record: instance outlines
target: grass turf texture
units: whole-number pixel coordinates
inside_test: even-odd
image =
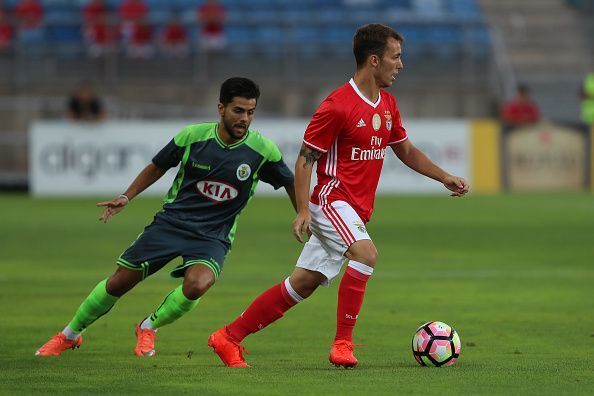
[[[95,199],[35,200],[23,195],[1,195],[0,307],[2,313],[0,351],[0,393],[128,393],[261,394],[515,394],[588,394],[594,389],[594,335],[592,284],[594,280],[594,202],[591,194],[470,196],[463,199],[408,196],[378,198],[374,217],[368,228],[380,252],[379,265],[371,280],[355,334],[360,365],[356,370],[340,370],[330,366],[326,358],[334,334],[337,282],[329,289],[321,288],[310,298],[287,313],[286,317],[245,342],[253,369],[226,369],[206,345],[208,334],[236,317],[258,293],[289,275],[301,248],[289,232],[293,215],[287,200],[256,197],[241,217],[236,242],[219,281],[189,315],[159,331],[156,357],[150,359],[133,357],[134,325],[150,312],[178,283],[167,275],[173,263],[132,290],[113,309],[85,332],[82,347],[56,358],[34,358],[33,351],[64,326],[87,293],[115,268],[115,260],[150,220],[161,203],[155,199],[139,199],[107,225],[96,221],[101,211],[94,207]],[[452,325],[460,334],[462,345],[461,359],[452,368],[420,368],[411,355],[411,337],[419,324],[437,319]]]

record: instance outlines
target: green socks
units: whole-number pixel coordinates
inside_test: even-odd
[[[119,298],[111,295],[106,290],[107,278],[97,284],[96,286],[80,306],[72,319],[65,329],[67,336],[75,337],[95,321],[106,313],[112,308]],[[191,300],[185,297],[182,291],[181,285],[169,293],[159,307],[150,315],[149,319],[151,326],[155,329],[171,323],[190,311],[198,304],[199,299],[195,300]]]
[[[67,326],[70,329],[75,333],[80,333],[87,327],[110,310],[119,298],[111,295],[107,293],[106,288],[107,278],[96,285],[96,286],[88,296],[82,303],[76,312],[74,317]]]
[[[192,300],[188,299],[182,292],[182,284],[166,296],[164,300],[158,308],[150,315],[149,319],[152,326],[155,329],[171,323],[178,319],[193,309],[198,303],[200,299]]]

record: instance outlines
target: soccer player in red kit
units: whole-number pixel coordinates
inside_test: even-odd
[[[298,213],[292,225],[295,236],[302,243],[307,232],[312,234],[304,247],[293,272],[288,278],[259,295],[244,312],[230,324],[221,328],[209,337],[208,344],[227,366],[249,366],[244,360],[240,343],[245,337],[260,330],[283,316],[286,311],[313,293],[319,285],[327,286],[339,273],[344,261],[349,262],[341,280],[338,293],[337,328],[329,359],[331,363],[339,367],[355,367],[358,363],[353,353],[352,333],[363,301],[366,284],[373,272],[377,261],[377,251],[365,227],[372,214],[376,188],[387,149],[391,148],[401,161],[414,170],[443,184],[455,196],[462,196],[468,192],[469,185],[463,178],[451,175],[440,168],[410,142],[402,125],[399,111],[394,97],[382,88],[390,87],[403,66],[401,55],[402,37],[391,28],[380,24],[369,24],[358,29],[353,40],[353,50],[358,67],[353,78],[328,96],[318,108],[305,132],[303,143],[295,167],[295,183]],[[313,165],[316,161],[318,182],[310,198],[309,193]]]

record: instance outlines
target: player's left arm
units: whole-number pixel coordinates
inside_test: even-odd
[[[285,186],[285,189],[288,196],[296,212],[297,212],[297,204],[295,190],[295,186],[293,182],[291,185],[289,185]]]
[[[260,171],[260,180],[261,180],[271,185],[276,189],[284,187],[289,198],[295,210],[297,210],[297,204],[295,191],[294,178],[293,172],[289,169],[280,155],[280,152],[277,153],[280,159],[274,162],[268,161],[263,165]]]
[[[464,178],[449,174],[434,163],[408,139],[393,145],[392,144],[391,148],[399,159],[406,165],[417,172],[442,183],[448,190],[452,191],[451,195],[460,197],[466,194],[469,190],[469,185]]]

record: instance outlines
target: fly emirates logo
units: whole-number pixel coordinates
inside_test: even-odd
[[[383,139],[377,136],[372,136],[370,142],[372,147],[371,149],[362,149],[358,147],[351,147],[351,160],[357,161],[378,160],[384,160],[386,152],[386,148],[373,148],[375,146],[381,146],[382,141]]]

